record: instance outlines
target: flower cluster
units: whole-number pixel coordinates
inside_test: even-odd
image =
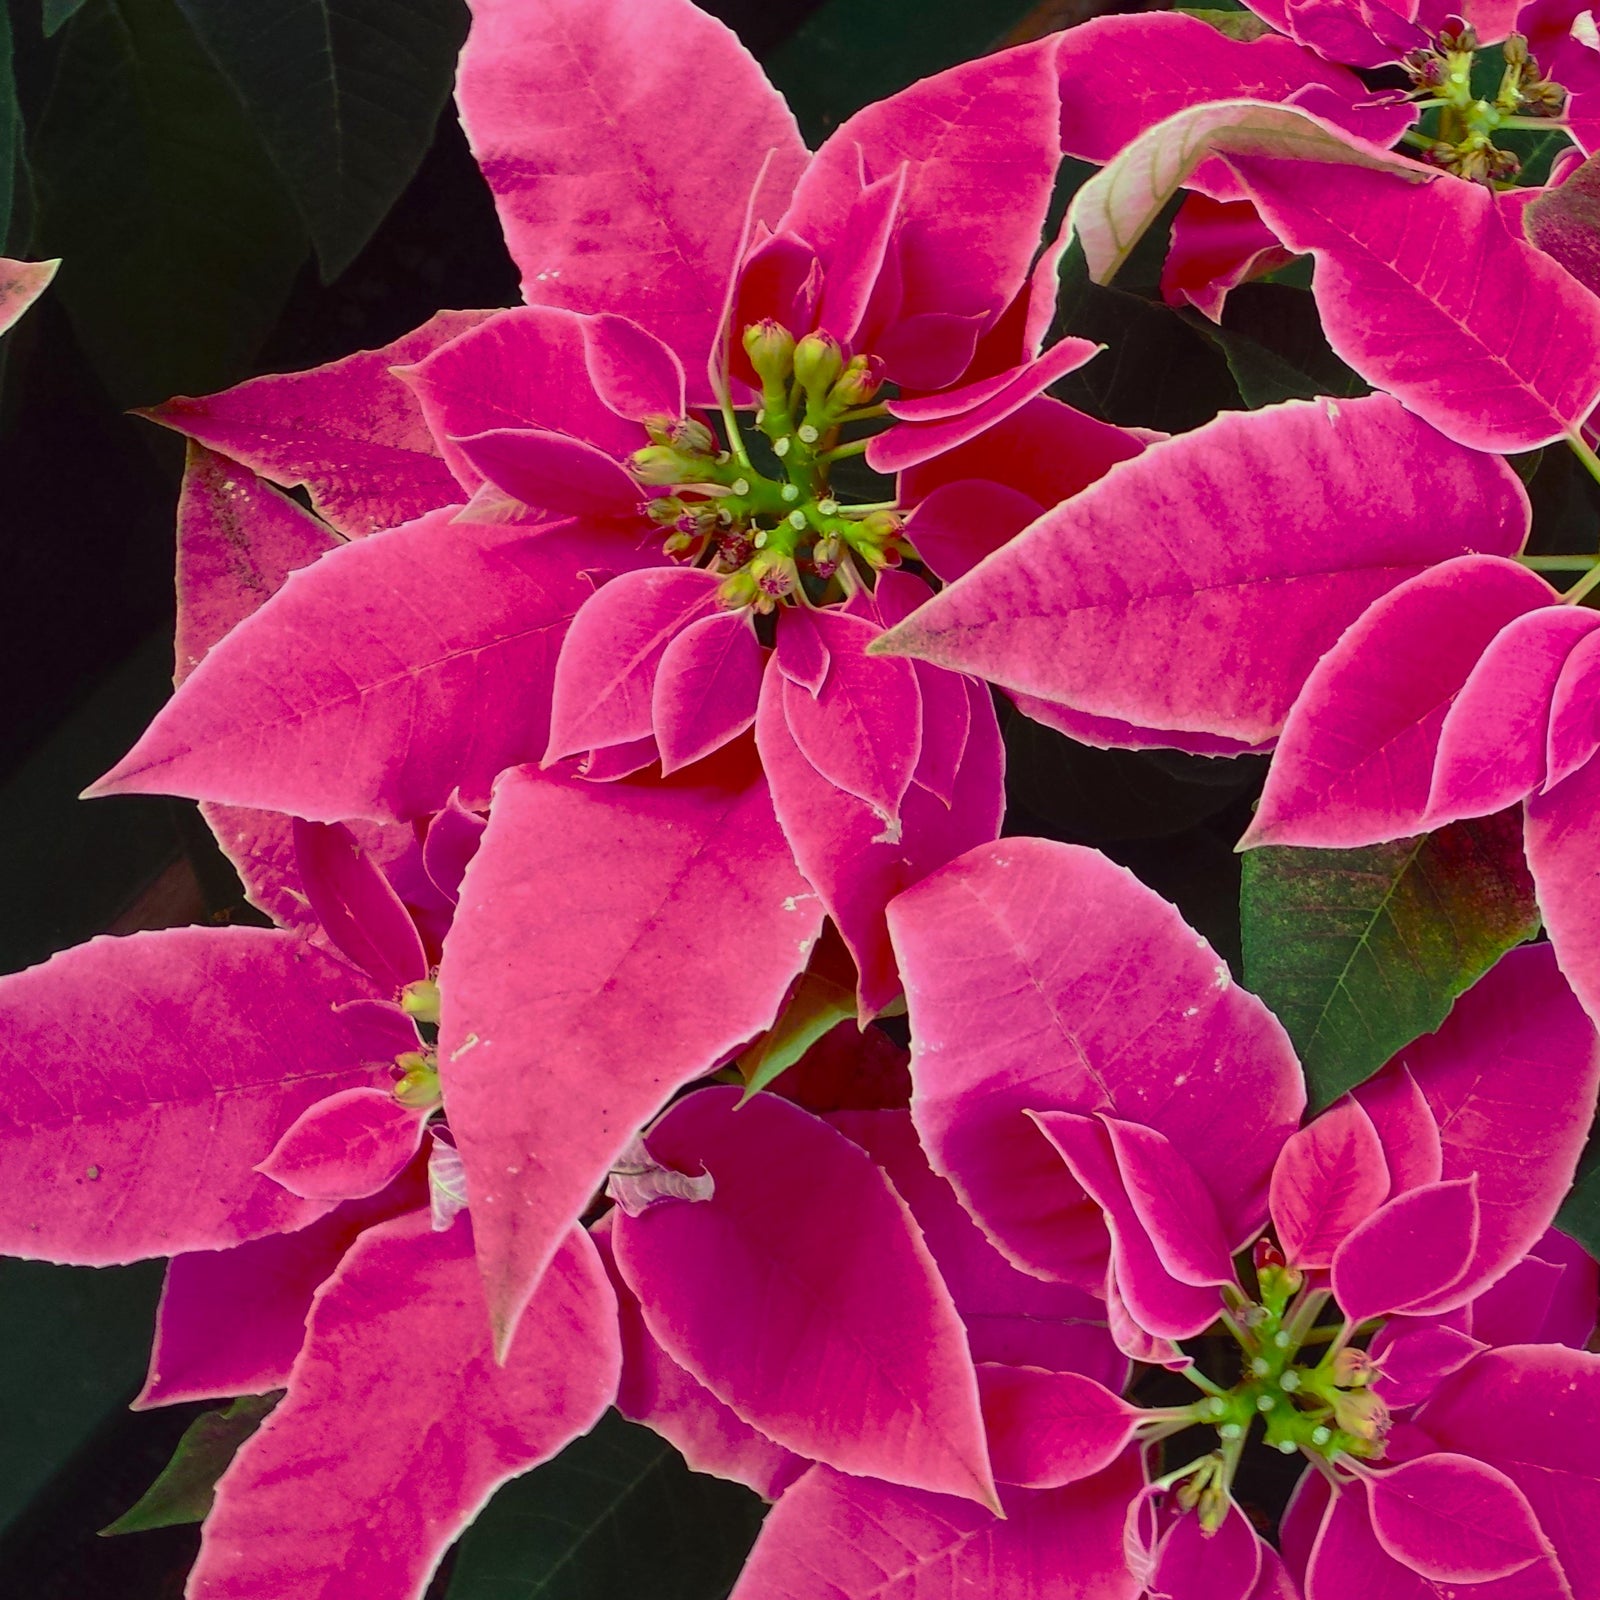
[[[1582,1600],[1600,1580],[1584,1520],[1597,1500],[1600,1268],[1556,1223],[1600,1092],[1600,931],[1592,891],[1600,801],[1594,567],[1564,594],[1539,575],[1523,478],[1505,456],[1565,444],[1599,477],[1600,307],[1586,164],[1565,160],[1535,189],[1497,139],[1548,123],[1589,149],[1600,34],[1551,0],[1458,18],[1360,0],[1259,1],[1224,28],[1184,13],[1107,18],[955,68],[858,112],[814,152],[733,34],[685,0],[476,0],[457,103],[524,281],[521,306],[441,313],[387,348],[155,410],[191,442],[179,519],[178,691],[96,792],[194,797],[273,928],[188,928],[92,942],[0,983],[9,1097],[0,1114],[5,1252],[80,1265],[171,1258],[143,1405],[286,1392],[219,1481],[189,1592],[199,1600],[325,1592],[413,1598],[492,1493],[619,1410],[773,1503],[735,1600],[912,1600],[935,1590],[1019,1599],[1320,1600],[1363,1587],[1386,1600]],[[1507,952],[1433,1031],[1315,1115],[1285,1027],[1169,904],[1091,849],[1001,835],[1005,764],[993,685],[1025,716],[1089,746],[1273,758],[1246,847],[1391,841],[1517,805],[1549,941]],[[1234,290],[1304,256],[1329,347],[1373,392],[1232,410],[1175,437],[1096,419],[1049,392],[1100,352],[1052,329],[1064,262],[1108,283],[1178,193],[1160,292],[1220,326]],[[50,270],[0,264],[0,332]],[[1251,1489],[1263,1452],[1304,1469],[1282,1506]],[[1063,156],[1099,166],[1046,237]],[[683,60],[716,94],[679,93]],[[910,1053],[878,1022],[905,1013]]]

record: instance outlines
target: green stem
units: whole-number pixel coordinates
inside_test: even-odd
[[[1568,123],[1557,119],[1540,118],[1509,115],[1500,117],[1497,127],[1504,128],[1537,131],[1556,130],[1569,133]]]
[[[753,471],[753,466],[743,441],[742,435],[731,400],[725,392],[719,396],[719,408],[727,432],[730,450],[741,467],[747,471]]]
[[[1425,150],[1431,150],[1439,141],[1408,129],[1402,135],[1402,142],[1414,148]]]
[[[1575,605],[1579,603],[1600,584],[1600,564],[1597,564],[1562,595],[1562,603]]]
[[[1600,483],[1600,457],[1583,437],[1580,429],[1569,429],[1565,435],[1567,442],[1585,468]]]
[[[1583,571],[1600,565],[1600,555],[1549,555],[1545,556],[1520,556],[1514,559],[1532,571]]]
[[[838,514],[845,517],[859,517],[881,511],[893,511],[898,509],[898,500],[884,502],[857,504],[840,507]]]
[[[1228,1392],[1200,1371],[1197,1366],[1192,1364],[1178,1370],[1177,1375],[1184,1378],[1208,1395],[1220,1398],[1227,1398]]]
[[[871,438],[864,438],[843,443],[821,453],[816,458],[819,463],[830,463],[848,457],[864,454],[872,442]]]

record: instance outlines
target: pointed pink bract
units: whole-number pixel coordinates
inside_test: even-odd
[[[419,1149],[423,1133],[423,1116],[397,1102],[388,1089],[365,1087],[340,1091],[308,1108],[285,1132],[268,1155],[255,1169],[300,1197],[313,1200],[357,1200],[377,1193],[399,1174]]]
[[[1338,1102],[1288,1139],[1273,1168],[1269,1206],[1279,1242],[1290,1265],[1303,1268],[1328,1266],[1341,1241],[1389,1196],[1390,1176],[1382,1143],[1370,1117],[1357,1101]]]
[[[890,927],[906,983],[913,1039],[914,1114],[934,1168],[948,1178],[989,1235],[1012,1260],[1029,1271],[1099,1289],[1104,1247],[1098,1217],[1025,1111],[1105,1112],[1163,1133],[1194,1168],[1215,1200],[1230,1245],[1254,1235],[1264,1217],[1268,1176],[1277,1151],[1304,1109],[1304,1085],[1288,1038],[1260,1002],[1234,985],[1225,965],[1170,907],[1121,868],[1088,849],[1034,840],[1008,839],[978,848],[900,897],[890,909]]]
[[[1227,413],[1188,434],[1151,446],[1054,510],[890,632],[884,646],[1091,714],[1144,726],[1216,734],[1253,743],[1275,736],[1316,661],[1373,600],[1429,566],[1471,550],[1511,556],[1520,548],[1529,523],[1526,495],[1505,463],[1456,446],[1384,395],[1352,401],[1291,402],[1253,412]],[[1404,476],[1391,471],[1395,458],[1409,462]]]
[[[501,779],[483,843],[468,869],[441,974],[440,1068],[447,1112],[466,1166],[476,1235],[498,1341],[503,1343],[550,1256],[637,1131],[680,1087],[707,1073],[773,1020],[793,976],[805,966],[822,917],[783,844],[764,784],[745,752],[736,750],[666,783],[606,785],[518,768]]]
[[[661,1204],[637,1216],[619,1215],[612,1226],[618,1267],[640,1301],[647,1327],[667,1352],[753,1427],[796,1453],[852,1473],[992,1504],[994,1495],[974,1372],[960,1319],[909,1211],[865,1152],[814,1116],[775,1096],[759,1095],[741,1108],[737,1088],[705,1089],[677,1103],[649,1133],[650,1152],[673,1167],[708,1170],[716,1192],[702,1204]]]
[[[447,1547],[501,1483],[549,1458],[596,1423],[616,1392],[621,1356],[611,1292],[593,1245],[579,1229],[567,1234],[502,1366],[491,1351],[467,1223],[436,1234],[422,1212],[365,1233],[314,1302],[305,1348],[290,1375],[288,1396],[240,1452],[220,1482],[187,1591],[192,1600],[279,1600],[324,1586],[332,1573],[352,1595],[419,1596]]]
[[[1479,1208],[1475,1176],[1419,1187],[1387,1203],[1349,1233],[1333,1256],[1331,1285],[1340,1308],[1352,1325],[1387,1312],[1420,1312],[1449,1309],[1465,1303],[1479,1285],[1468,1278],[1478,1242]]]
[[[390,369],[417,361],[493,314],[488,312],[442,311],[411,333],[386,346],[304,372],[260,377],[210,397],[173,399],[143,414],[254,470],[283,488],[306,486],[317,511],[341,533],[354,537],[409,521],[461,497],[412,392]]]
[[[756,217],[774,223],[808,158],[791,114],[732,31],[685,0],[551,0],[535,9],[510,0],[475,0],[473,26],[461,59],[457,91],[463,126],[491,189],[529,303],[605,313],[621,308],[675,351],[694,382],[704,372],[739,235],[741,206],[769,151],[774,152],[756,206]],[[686,63],[717,92],[703,92],[683,76]]]
[[[1254,820],[1241,845],[1285,844],[1343,847],[1403,838],[1425,831],[1435,756],[1446,715],[1478,659],[1500,631],[1518,617],[1549,605],[1557,597],[1547,582],[1518,564],[1495,556],[1464,556],[1423,572],[1376,601],[1316,664],[1286,721]]]
[[[547,693],[566,626],[594,589],[581,571],[640,564],[625,542],[571,522],[534,533],[454,522],[448,509],[341,549],[291,578],[279,594],[213,650],[131,752],[93,791],[180,793],[323,820],[406,819],[441,809],[457,789],[467,805],[485,805],[494,778],[504,767],[542,756],[547,734]]]
[[[664,777],[713,753],[754,723],[765,657],[747,614],[724,612],[698,619],[673,638],[662,653],[652,689],[650,714]]]
[[[652,733],[652,701],[656,676],[666,649],[686,627],[717,614],[719,578],[702,569],[674,566],[626,573],[603,586],[578,612],[563,644],[554,675],[547,763],[572,754],[643,739]]]
[[[984,1417],[996,1479],[1002,1483],[1033,1488],[1053,1488],[1085,1478],[1109,1467],[1127,1446],[1138,1420],[1138,1411],[1102,1385],[1076,1373],[987,1364],[977,1368]]]
[[[1508,226],[1487,187],[1443,177],[1419,185],[1391,173],[1251,156],[1227,158],[1270,228],[1291,250],[1316,256],[1315,295],[1329,343],[1362,377],[1392,393],[1451,439],[1484,451],[1520,451],[1553,442],[1580,423],[1600,396],[1600,300]]]
[[[365,1064],[338,1019],[337,1006],[373,993],[367,980],[293,935],[275,930],[186,928],[89,941],[29,970],[0,979],[0,1008],[7,1093],[0,1108],[0,1184],[12,1199],[0,1231],[4,1251],[27,1258],[97,1266],[225,1246],[307,1224],[328,1209],[328,1203],[301,1200],[253,1170],[305,1108],[330,1093],[383,1081],[382,1068]]]

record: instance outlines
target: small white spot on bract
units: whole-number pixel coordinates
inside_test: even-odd
[[[1230,972],[1226,965],[1220,963],[1215,967],[1214,985],[1219,990],[1226,990],[1232,981]]]
[[[902,826],[899,818],[887,819],[883,832],[872,837],[870,843],[879,844],[897,845],[901,842],[902,834]]]
[[[1570,28],[1570,36],[1579,43],[1592,50],[1600,51],[1600,30],[1597,26],[1594,13],[1590,11],[1583,11],[1575,17]]]
[[[1188,1081],[1189,1075],[1186,1071],[1175,1076],[1173,1080],[1174,1087],[1180,1087]]]
[[[536,281],[541,282],[549,281],[550,273],[542,271],[536,274]]]
[[[1184,1017],[1191,1018],[1197,1015],[1199,1010],[1198,1006],[1192,1006],[1185,1009],[1183,1013]]]

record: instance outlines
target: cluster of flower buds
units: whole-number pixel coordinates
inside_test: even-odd
[[[628,459],[631,472],[643,488],[676,491],[644,498],[642,512],[665,531],[665,552],[724,575],[723,604],[766,612],[798,593],[803,580],[855,582],[853,559],[872,572],[894,567],[908,552],[901,515],[882,507],[851,508],[840,504],[827,488],[830,466],[839,456],[860,453],[865,441],[840,442],[844,427],[882,413],[873,404],[883,385],[882,362],[868,354],[847,355],[835,338],[820,330],[798,339],[779,323],[767,319],[745,328],[742,344],[761,386],[762,405],[756,420],[781,468],[778,477],[763,476],[737,439],[729,450],[706,423],[694,417],[649,419],[645,424],[651,442]]]
[[[1523,35],[1512,33],[1500,47],[1504,65],[1498,89],[1492,101],[1476,97],[1471,80],[1478,37],[1470,24],[1440,31],[1431,49],[1412,52],[1403,62],[1419,96],[1440,109],[1438,137],[1419,148],[1420,160],[1471,181],[1491,185],[1512,183],[1521,169],[1518,157],[1493,143],[1494,133],[1510,118],[1555,118],[1567,107],[1567,90],[1545,78]]]

